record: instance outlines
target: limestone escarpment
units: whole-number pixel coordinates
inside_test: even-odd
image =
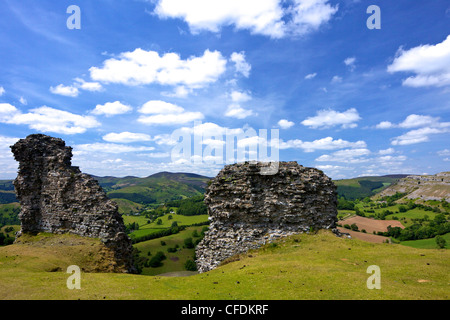
[[[311,230],[326,229],[335,230],[337,219],[337,199],[336,188],[332,180],[321,171],[313,168],[306,168],[294,162],[280,162],[277,173],[272,175],[261,175],[261,168],[266,165],[262,163],[245,162],[237,164],[225,166],[211,182],[206,191],[205,200],[210,218],[210,227],[204,238],[197,247],[196,251],[198,271],[204,272],[215,268],[224,260],[232,256],[260,246],[274,238],[286,236]]]
[[[72,148],[65,145],[63,140],[40,134],[34,134],[20,140],[10,148],[19,164],[19,171],[14,183],[16,193],[21,205],[21,211],[19,215],[21,222],[21,229],[17,236],[19,237],[23,233],[47,232],[59,234],[70,233],[86,237],[99,238],[109,248],[113,250],[116,262],[115,271],[134,272],[131,241],[125,232],[125,226],[115,203],[108,199],[96,180],[80,171],[78,167],[71,166]]]
[[[391,196],[398,192],[401,193],[406,193],[405,198],[410,199],[433,200],[443,200],[450,201],[450,172],[443,172],[433,175],[411,175],[401,179],[375,196],[378,198],[385,196]]]

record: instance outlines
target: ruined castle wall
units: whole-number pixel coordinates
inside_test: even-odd
[[[118,212],[117,205],[108,198],[97,182],[91,176],[81,173],[78,167],[71,166],[72,148],[65,145],[63,140],[39,134],[35,134],[20,140],[11,148],[15,158],[19,163],[19,171],[14,183],[16,193],[21,205],[21,211],[19,215],[21,222],[21,230],[18,235],[25,233],[47,232],[59,234],[70,233],[86,237],[98,238],[115,252],[118,270],[133,271],[131,240],[126,235],[122,217]]]
[[[332,180],[321,171],[313,168],[306,168],[294,162],[280,162],[277,173],[270,175],[262,175],[261,170],[266,164],[248,162],[225,166],[211,182],[206,191],[205,200],[210,218],[210,227],[204,238],[196,248],[197,266],[201,273],[215,268],[224,260],[234,255],[258,247],[273,239],[311,230],[326,229],[335,229],[337,220],[337,199],[336,188]]]

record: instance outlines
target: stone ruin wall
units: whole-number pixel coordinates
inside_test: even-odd
[[[57,234],[70,233],[85,237],[98,238],[109,248],[114,252],[116,263],[114,270],[118,272],[134,272],[131,241],[125,232],[125,226],[115,203],[109,200],[97,181],[90,176],[81,172],[78,167],[71,166],[72,148],[65,145],[63,140],[40,134],[34,134],[20,140],[10,148],[19,164],[19,170],[18,175],[14,182],[15,190],[21,206],[19,217],[21,222],[21,229],[16,237],[24,233],[48,232]]]
[[[332,180],[321,171],[313,168],[306,168],[294,162],[279,162],[278,170],[274,175],[260,174],[266,165],[262,163],[247,162],[225,166],[211,182],[206,191],[205,200],[210,218],[210,227],[204,238],[197,247],[196,252],[198,270],[203,273],[216,267],[223,261],[232,256],[258,247],[274,239],[312,230],[330,229],[337,233],[336,225],[337,219],[337,197],[336,188]]]

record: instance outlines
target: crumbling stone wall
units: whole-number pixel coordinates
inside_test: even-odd
[[[108,198],[97,182],[91,176],[81,173],[78,167],[71,166],[72,148],[65,145],[63,140],[40,134],[34,134],[20,140],[10,148],[19,164],[19,170],[18,175],[14,182],[15,190],[21,206],[19,217],[21,221],[21,229],[17,236],[24,233],[48,232],[57,234],[68,233],[76,234],[84,237],[99,238],[106,246],[114,251],[116,263],[115,271],[134,272],[131,241],[125,232],[125,228],[122,217],[118,212],[117,205]]]
[[[198,271],[204,272],[215,268],[224,260],[232,256],[260,246],[273,239],[311,230],[330,229],[336,232],[337,212],[337,197],[336,188],[332,180],[321,171],[313,168],[306,168],[294,162],[280,162],[278,172],[273,175],[262,175],[261,170],[266,164],[255,162],[246,162],[232,165],[228,165],[223,168],[206,189],[205,200],[210,218],[210,227],[204,238],[197,247],[196,251]]]

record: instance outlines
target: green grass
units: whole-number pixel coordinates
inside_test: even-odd
[[[143,268],[142,274],[149,275],[155,275],[170,272],[181,271],[185,270],[184,267],[185,262],[189,259],[193,259],[195,253],[194,249],[183,248],[184,239],[191,237],[194,241],[199,238],[192,237],[192,233],[195,229],[199,235],[203,227],[189,227],[184,230],[176,234],[161,238],[145,241],[134,245],[140,252],[141,256],[150,258],[159,251],[161,251],[168,257],[163,262],[163,266],[155,268],[147,267],[149,268]],[[178,252],[170,253],[166,249],[175,247],[175,244],[179,246]],[[161,241],[165,241],[166,245],[161,245]],[[151,252],[152,256],[148,256],[148,252]]]
[[[119,213],[123,215],[137,213],[141,211],[143,207],[143,205],[126,199],[111,199],[118,205],[118,209]]]
[[[432,239],[413,240],[400,242],[401,245],[403,245],[415,248],[426,249],[434,249],[438,248],[436,242],[435,238],[430,238]],[[450,249],[450,233],[446,234],[441,236],[445,239],[446,242],[446,246],[445,247],[446,249]]]
[[[208,215],[188,216],[174,214],[167,214],[157,219],[161,219],[162,224],[158,225],[156,221],[151,223],[147,223],[148,219],[143,216],[123,216],[125,224],[136,222],[139,224],[139,230],[134,231],[129,235],[132,237],[138,237],[151,234],[171,227],[174,222],[177,222],[178,226],[183,226],[201,223],[208,221]],[[170,215],[172,216],[172,219],[168,219]]]
[[[268,246],[241,256],[240,260],[221,266],[210,272],[182,278],[121,274],[99,273],[81,273],[81,290],[70,290],[65,286],[68,276],[64,269],[60,272],[47,272],[41,269],[31,270],[29,266],[38,264],[47,257],[33,256],[26,257],[21,254],[20,248],[16,248],[13,255],[13,248],[0,248],[0,299],[159,299],[184,299],[277,300],[340,300],[345,299],[366,300],[370,299],[405,300],[446,300],[450,299],[450,293],[448,289],[448,267],[450,263],[450,250],[418,249],[400,245],[376,244],[349,239],[340,239],[327,232],[322,232],[316,235],[299,235],[292,237],[275,247]],[[381,270],[381,290],[370,290],[365,286],[369,276],[366,272],[369,265],[378,265]],[[70,263],[77,257],[74,253],[66,263]]]

